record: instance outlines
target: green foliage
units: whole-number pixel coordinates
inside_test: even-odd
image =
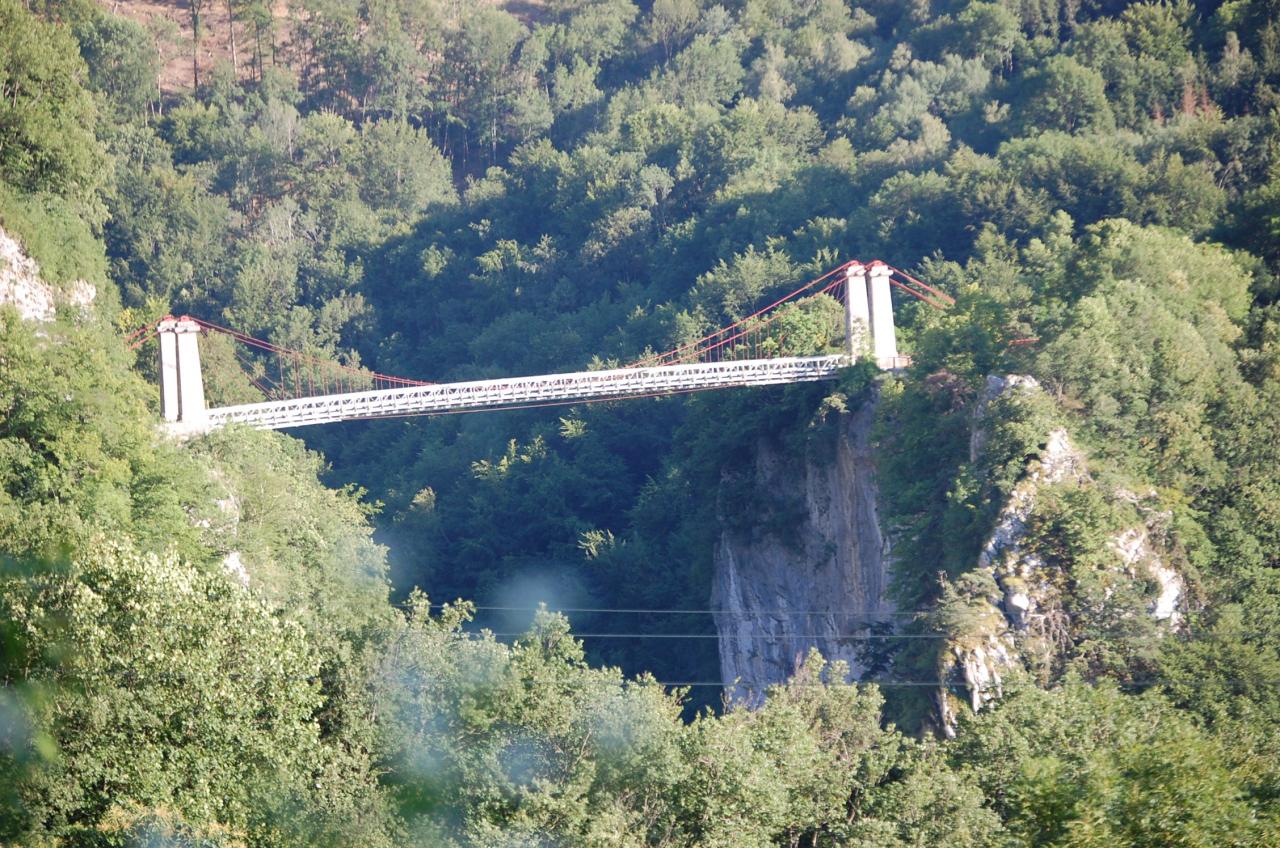
[[[88,84],[91,89],[102,94],[117,114],[140,116],[152,105],[158,93],[157,77],[159,56],[151,36],[142,25],[128,19],[111,14],[89,3],[67,2],[69,16],[74,20],[73,30],[88,71]]]
[[[407,216],[421,213],[434,205],[446,205],[456,201],[449,164],[436,149],[427,134],[402,122],[384,121],[366,124],[363,135],[364,157],[362,186],[364,198],[371,207],[395,209]]]
[[[1098,485],[1091,482],[1080,485],[1043,488],[1027,521],[1026,550],[1043,562],[1056,585],[1046,592],[1042,606],[1046,621],[1057,625],[1044,628],[1040,674],[1050,677],[1068,664],[1091,678],[1106,674],[1123,680],[1140,679],[1151,673],[1155,641],[1160,638],[1160,627],[1148,614],[1154,580],[1146,562],[1127,563],[1114,542],[1132,533],[1146,533],[1144,518],[1131,503],[1105,494]],[[1153,542],[1153,554],[1171,558],[1175,552],[1162,550]]]
[[[42,279],[55,285],[84,280],[104,288],[108,280],[106,256],[101,242],[84,216],[83,207],[78,203],[50,193],[26,194],[0,183],[0,225],[10,237],[19,241],[24,252],[39,263]]]
[[[624,844],[639,844],[647,827],[661,832],[661,807],[680,771],[678,704],[653,683],[624,684],[615,669],[588,670],[563,618],[541,616],[527,635],[508,647],[489,638],[471,639],[457,630],[459,610],[446,609],[440,621],[429,619],[423,604],[391,638],[373,681],[387,719],[382,726],[391,756],[389,781],[411,832],[439,844],[453,836],[459,845],[515,845],[531,839],[553,838],[571,844],[591,844],[611,833],[633,839]]]
[[[1136,229],[1122,221],[1101,226],[1084,248],[1081,270],[1097,281],[1095,289],[1078,304],[1075,323],[1044,348],[1038,366],[1057,380],[1086,411],[1088,424],[1103,445],[1121,447],[1159,480],[1188,489],[1221,484],[1226,470],[1213,448],[1214,409],[1242,391],[1230,345],[1240,332],[1232,322],[1241,318],[1248,304],[1249,273],[1222,250],[1196,246],[1183,237]]]
[[[103,155],[94,133],[98,113],[92,97],[81,85],[87,72],[68,28],[40,20],[17,0],[6,0],[0,7],[0,120],[0,178],[29,192],[47,191],[73,200],[88,201],[102,180]]]
[[[936,748],[917,745],[879,724],[879,697],[873,690],[836,682],[845,672],[811,656],[791,685],[774,688],[762,709],[735,709],[719,719],[706,714],[687,727],[679,721],[679,702],[648,679],[625,684],[614,670],[588,670],[563,618],[541,614],[527,634],[508,647],[484,635],[470,639],[456,629],[467,609],[446,607],[438,620],[426,617],[425,598],[418,598],[408,623],[395,638],[375,678],[391,744],[398,753],[389,776],[410,831],[437,844],[512,845],[549,837],[569,845],[615,844],[766,845],[791,843],[881,845],[983,844],[1001,829],[964,776],[950,775],[939,785],[932,771],[942,764]]]
[[[1280,41],[1273,2],[843,2],[563,0],[537,7],[307,0],[290,26],[301,53],[279,49],[271,10],[259,2],[227,6],[252,39],[241,72],[198,73],[207,19],[193,39],[199,92],[154,91],[158,40],[87,2],[0,5],[0,219],[58,283],[90,279],[109,313],[114,283],[134,313],[183,309],[321,355],[426,379],[476,378],[627,363],[734,321],[847,258],[880,256],[959,297],[946,313],[899,301],[899,340],[917,363],[904,378],[879,381],[864,363],[835,386],[334,428],[305,435],[334,465],[279,435],[226,431],[179,446],[157,440],[150,394],[101,317],[35,329],[0,315],[0,545],[14,554],[69,550],[70,567],[6,576],[6,686],[0,712],[24,716],[2,743],[4,838],[33,830],[71,844],[811,844],[1265,844],[1276,841],[1275,707],[1280,395],[1275,143]],[[905,635],[977,640],[1001,629],[997,586],[973,565],[998,513],[1056,426],[1088,454],[1093,481],[1046,489],[1027,518],[1027,543],[1052,576],[1069,642],[1044,678],[1072,669],[1162,691],[1169,701],[1076,684],[1014,693],[940,749],[884,728],[886,718],[924,725],[934,690],[887,688],[888,706],[814,659],[761,707],[680,724],[712,688],[679,699],[600,662],[677,681],[715,677],[714,640],[573,640],[564,621],[545,615],[513,644],[465,631],[460,607],[433,621],[423,599],[405,621],[387,603],[386,542],[400,587],[518,607],[545,599],[587,608],[692,609],[705,605],[715,537],[737,521],[786,537],[803,506],[755,489],[748,470],[761,443],[797,464],[829,450],[840,419],[876,392],[883,523],[895,530],[895,595],[902,610],[930,609]],[[1152,517],[1158,503],[1165,552],[1190,581],[1185,632],[1153,637],[1142,579],[1115,568],[1111,537]],[[840,307],[823,295],[784,310],[759,336],[764,349],[797,356],[840,348]],[[934,641],[901,639],[878,659],[901,679],[932,678],[941,666]],[[210,398],[247,401],[253,391],[228,348],[207,345]],[[973,442],[974,407],[988,374],[1033,373],[1048,390],[990,402]],[[660,635],[712,635],[710,620],[635,623]],[[363,483],[387,508],[377,515],[361,489],[325,490],[319,476]],[[1128,505],[1111,496],[1120,481],[1156,491]],[[489,610],[480,622],[507,633],[527,623]],[[574,624],[589,634],[618,619],[584,613]],[[240,559],[249,588],[221,574]]]
[[[1048,692],[1028,687],[1008,696],[1000,706],[969,721],[955,741],[946,746],[953,763],[967,766],[1021,845],[1256,845],[1273,840],[1279,823],[1262,799],[1250,792],[1250,775],[1231,764],[1228,739],[1208,734],[1156,696],[1129,697],[1110,686],[1093,687],[1074,680]]]
[[[72,844],[124,844],[147,833],[166,833],[202,844],[381,844],[392,827],[375,784],[361,661],[364,642],[390,619],[383,549],[371,542],[366,510],[355,492],[333,492],[318,484],[319,459],[276,434],[222,432],[189,449],[160,439],[146,385],[127,369],[132,357],[98,318],[32,328],[8,308],[0,318],[4,488],[0,544],[11,553],[69,553],[69,565],[7,571],[3,579],[4,666],[7,742],[1,765],[18,794],[2,799],[6,832],[44,833]],[[249,589],[214,564],[221,560],[247,562]]]
[[[319,662],[299,624],[282,620],[227,577],[100,539],[64,571],[6,580],[3,589],[4,615],[27,633],[35,666],[4,669],[46,684],[52,689],[35,720],[58,740],[58,757],[23,784],[21,791],[34,832],[46,831],[76,844],[92,844],[94,823],[137,808],[193,822],[220,822],[234,833],[251,833],[254,844],[289,844],[292,821],[275,818],[282,806],[300,805],[315,812],[316,838],[345,831],[354,837],[368,813],[368,775],[345,771],[342,758],[322,744],[313,719],[322,702],[317,680]],[[377,839],[376,828],[360,836]]]
[[[1114,128],[1114,119],[1106,96],[1104,79],[1099,72],[1081,65],[1069,56],[1058,55],[1052,57],[1042,66],[1026,77],[1022,94],[1023,100],[1019,113],[1026,135],[1028,130],[1056,129],[1070,133],[1083,132],[1106,132]]]
[[[735,709],[719,720],[701,719],[690,727],[692,752],[706,767],[694,770],[680,788],[693,823],[692,844],[722,846],[735,845],[804,844],[902,845],[985,844],[1000,833],[1000,825],[982,808],[972,787],[962,778],[932,784],[924,777],[938,760],[932,748],[915,746],[896,732],[878,726],[879,695],[837,683],[821,685],[824,673],[838,681],[846,671],[838,665],[828,668],[812,653],[789,686],[773,688],[761,710]]]
[[[367,520],[376,508],[361,501],[363,492],[351,486],[338,491],[322,486],[316,478],[324,469],[322,459],[298,442],[272,433],[244,430],[215,431],[192,446],[191,453],[205,465],[222,490],[216,497],[226,534],[215,542],[226,554],[233,550],[252,566],[252,583],[257,592],[277,607],[292,610],[316,640],[325,645],[324,635],[337,638],[385,618],[388,591],[384,548],[373,542]]]
[[[789,257],[783,252],[771,249],[764,253],[758,253],[750,246],[746,253],[734,256],[731,264],[722,263],[699,279],[697,289],[702,306],[713,315],[736,320],[744,317],[759,300],[763,292],[775,286],[777,280],[795,276]]]
[[[0,498],[0,535],[9,554],[54,553],[66,546],[78,547],[99,533],[137,536],[149,550],[171,545],[190,553],[196,534],[187,514],[207,512],[203,490],[182,480],[192,469],[191,459],[173,445],[158,445],[148,402],[153,390],[128,371],[130,356],[103,325],[53,325],[39,333],[7,306],[0,314],[0,436],[0,473],[4,482]]]
[[[122,162],[117,172],[118,191],[130,201],[126,204],[112,204],[112,215],[104,233],[112,259],[112,274],[128,304],[139,305],[151,296],[172,303],[194,302],[225,263],[230,211],[222,199],[208,194],[197,175],[182,175],[139,156],[140,162]]]

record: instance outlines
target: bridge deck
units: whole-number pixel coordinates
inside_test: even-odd
[[[487,409],[547,403],[629,398],[726,387],[769,385],[834,379],[848,361],[846,356],[832,355],[686,364],[593,371],[405,387],[248,404],[208,409],[204,423],[192,422],[171,425],[177,431],[188,433],[210,430],[233,422],[261,429],[282,429],[314,424]],[[881,367],[896,368],[905,363],[896,361],[881,363]]]

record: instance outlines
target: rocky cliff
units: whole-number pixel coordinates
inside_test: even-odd
[[[855,676],[863,670],[857,652],[870,625],[890,621],[893,613],[887,599],[889,544],[878,515],[875,469],[870,440],[876,405],[871,401],[852,413],[841,415],[833,436],[804,457],[793,456],[767,440],[757,443],[753,466],[735,472],[747,476],[755,490],[773,501],[800,505],[795,522],[745,527],[740,521],[723,530],[715,550],[712,602],[719,636],[722,680],[738,697],[757,698],[767,685],[787,679],[812,646],[829,659],[846,661]]]
[[[1102,620],[1147,618],[1157,623],[1154,636],[1179,627],[1186,591],[1183,575],[1172,562],[1171,515],[1160,509],[1154,491],[1140,495],[1121,487],[1101,485],[1091,474],[1087,455],[1073,442],[1066,428],[1052,428],[1005,502],[976,563],[975,574],[996,587],[997,595],[969,599],[986,613],[977,617],[981,629],[947,643],[940,665],[954,686],[937,691],[937,710],[942,732],[953,735],[957,718],[956,690],[964,691],[969,708],[976,711],[1001,695],[1008,674],[1026,669],[1041,672],[1071,655],[1082,634]],[[1042,502],[1063,491],[1088,489],[1123,522],[1105,532],[1103,542],[1087,567],[1046,554],[1036,536],[1044,522]],[[975,406],[969,463],[981,466],[993,406],[1044,391],[1032,377],[991,376]]]
[[[951,732],[962,704],[975,711],[1000,696],[1010,673],[1053,674],[1097,622],[1135,618],[1152,622],[1154,637],[1178,626],[1187,592],[1170,537],[1171,514],[1161,510],[1154,492],[1142,494],[1094,479],[1087,456],[1062,426],[1045,426],[1043,439],[1006,497],[968,579],[955,588],[969,608],[974,626],[939,643],[938,670],[946,684],[935,695],[938,729]],[[897,617],[885,594],[890,581],[891,532],[881,520],[871,434],[877,407],[874,400],[840,418],[833,436],[800,455],[764,438],[758,442],[748,467],[726,470],[726,484],[747,482],[762,505],[749,521],[722,514],[722,528],[714,557],[712,608],[717,610],[721,673],[726,688],[734,696],[755,702],[767,685],[787,680],[811,647],[830,659],[846,662],[853,677],[862,675],[869,627],[892,627]],[[1045,551],[1043,535],[1052,531],[1048,505],[1069,491],[1087,490],[1113,519],[1085,566]],[[991,429],[1018,416],[1017,405],[1028,399],[1048,401],[1038,383],[1028,376],[991,377],[973,407],[969,465],[982,470]]]
[[[12,304],[24,320],[46,322],[54,320],[57,306],[64,303],[87,308],[94,301],[95,291],[92,285],[83,281],[73,284],[64,292],[59,291],[42,280],[38,263],[25,254],[20,244],[0,227],[0,304]]]

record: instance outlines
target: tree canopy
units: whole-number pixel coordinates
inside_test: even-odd
[[[1274,2],[1104,1],[569,0],[523,3],[291,1],[287,18],[261,0],[191,3],[177,29],[142,4],[0,0],[0,221],[59,291],[89,282],[97,298],[35,325],[0,305],[0,841],[37,845],[829,846],[1026,845],[1265,845],[1280,841],[1275,723],[1280,716],[1280,212],[1280,19]],[[648,401],[342,425],[295,437],[230,429],[177,444],[158,433],[153,343],[132,352],[120,337],[166,313],[197,315],[324,360],[437,382],[607,367],[698,338],[850,258],[889,260],[957,298],[948,311],[898,301],[899,340],[914,364],[895,378],[862,362],[833,383]],[[822,462],[839,436],[833,422],[874,397],[880,516],[893,537],[892,594],[903,623],[865,651],[873,679],[851,684],[845,667],[811,654],[755,707],[720,703],[714,620],[706,614],[716,540],[726,527],[784,528],[799,509],[746,474],[762,444],[784,456]],[[956,703],[955,646],[987,635],[999,587],[977,562],[996,520],[1054,431],[1069,434],[1089,472],[1047,486],[1022,519],[1026,549],[1043,567],[1057,625],[990,704],[955,711],[954,738],[938,739],[938,712]],[[1185,588],[1176,629],[1152,621],[1147,580],[1118,559],[1116,533],[1142,526]],[[840,349],[840,305],[822,294],[786,309],[763,344],[794,356]],[[260,358],[204,339],[209,395],[218,403],[256,400]],[[982,401],[988,376],[1032,375],[1044,391]]]

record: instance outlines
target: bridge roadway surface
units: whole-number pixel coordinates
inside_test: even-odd
[[[173,429],[189,433],[210,430],[232,423],[263,429],[280,429],[334,422],[437,414],[563,402],[633,398],[741,386],[760,386],[834,379],[850,359],[842,355],[828,355],[653,366],[414,386],[264,402],[209,409],[204,422],[174,423]],[[892,369],[906,364],[906,357],[896,357],[894,362],[880,362],[881,368]]]

